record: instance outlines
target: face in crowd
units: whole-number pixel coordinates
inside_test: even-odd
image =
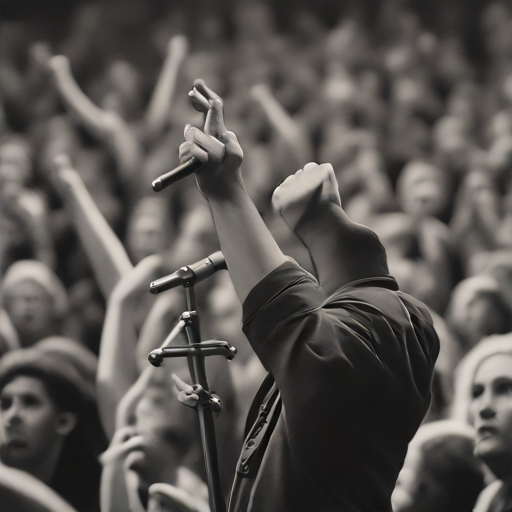
[[[145,440],[131,455],[131,469],[137,472],[143,483],[150,485],[157,482],[167,482],[175,485],[179,465],[188,463],[184,460],[190,452],[191,443],[198,439],[196,431],[197,418],[192,410],[185,407],[177,400],[174,392],[164,385],[152,385],[146,391],[136,407],[135,414],[135,432]]]
[[[486,463],[496,476],[501,479],[509,477],[512,473],[512,354],[496,354],[487,358],[481,363],[476,372],[473,383],[473,397],[471,405],[471,417],[476,434],[475,449],[475,454]]]
[[[73,413],[60,411],[50,396],[43,381],[35,377],[26,375],[18,375],[5,385],[0,393],[0,459],[4,464],[30,473],[44,481],[50,480],[60,454],[65,437],[72,431],[75,425],[76,419]]]
[[[24,280],[17,284],[16,288],[12,289],[6,295],[5,304],[10,319],[23,340],[26,337],[30,339],[50,333],[55,320],[55,316],[53,300],[45,289],[37,282],[30,280]]]

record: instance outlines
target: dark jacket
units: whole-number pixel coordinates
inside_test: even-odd
[[[270,374],[256,398],[248,418],[258,426],[250,428],[239,463],[229,507],[230,512],[391,512],[390,499],[410,441],[428,410],[433,369],[439,350],[439,342],[427,309],[415,299],[398,291],[397,281],[389,277],[362,280],[348,284],[325,301],[316,280],[297,265],[285,263],[262,280],[250,293],[244,304],[244,330],[255,351]]]

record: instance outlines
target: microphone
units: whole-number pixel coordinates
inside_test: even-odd
[[[168,186],[197,171],[202,167],[203,163],[195,157],[192,157],[184,163],[172,170],[160,176],[152,182],[152,187],[155,192],[159,192]]]
[[[209,277],[218,270],[227,269],[227,265],[224,257],[221,251],[217,251],[206,258],[188,266],[181,267],[180,269],[169,275],[152,282],[149,289],[150,293],[155,294],[175,287],[181,285],[189,287]]]

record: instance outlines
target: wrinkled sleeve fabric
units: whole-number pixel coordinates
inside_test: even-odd
[[[281,394],[283,407],[281,427],[274,441],[271,476],[286,479],[288,474],[308,476],[289,480],[298,486],[313,485],[332,505],[332,510],[357,511],[375,510],[391,511],[390,498],[410,440],[424,416],[430,402],[430,385],[439,343],[428,317],[411,298],[372,279],[348,284],[327,300],[315,279],[297,265],[287,262],[265,277],[249,294],[244,304],[244,331],[261,361],[273,376]],[[271,486],[273,479],[269,476],[264,485]]]
[[[293,419],[294,411],[302,418],[301,410],[306,406],[311,412],[315,409],[323,410],[336,395],[337,404],[356,400],[359,393],[375,383],[383,372],[383,367],[372,344],[372,335],[364,320],[358,321],[357,315],[338,309],[334,316],[329,309],[321,307],[325,298],[315,278],[294,263],[286,262],[267,276],[251,291],[244,304],[244,331],[260,359],[268,371],[272,373],[280,390],[287,413]],[[326,387],[323,394],[322,386]]]

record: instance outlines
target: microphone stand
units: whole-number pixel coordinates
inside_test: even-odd
[[[154,350],[148,355],[149,363],[159,367],[165,357],[187,357],[190,374],[195,387],[199,390],[199,403],[195,408],[198,414],[209,492],[209,501],[211,512],[226,512],[226,505],[220,475],[220,471],[215,432],[213,412],[220,413],[221,403],[218,397],[210,392],[205,367],[205,357],[213,355],[224,355],[229,360],[233,359],[237,349],[225,341],[213,340],[201,342],[200,338],[199,317],[197,312],[194,285],[190,279],[184,282],[183,286],[185,290],[187,305],[187,311],[183,312],[179,320],[183,322],[189,345],[175,346],[169,346]]]

